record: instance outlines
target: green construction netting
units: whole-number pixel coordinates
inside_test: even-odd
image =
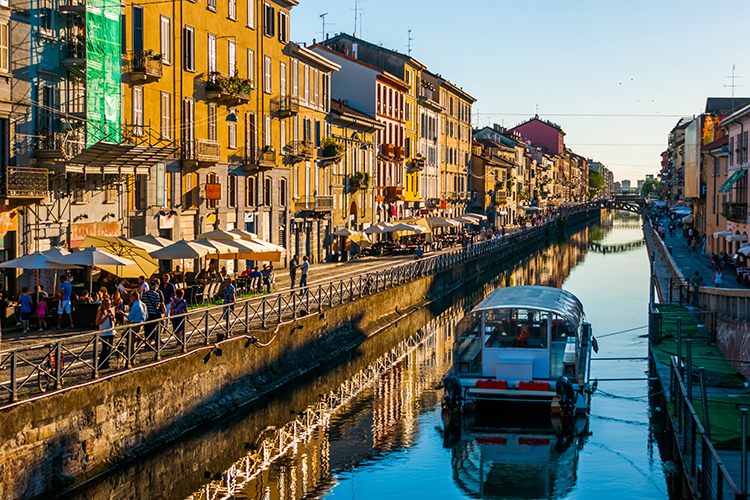
[[[86,15],[87,37],[87,59],[86,74],[87,100],[86,104],[88,121],[86,143],[87,147],[103,140],[114,143],[121,143],[121,1],[107,0],[88,0]]]

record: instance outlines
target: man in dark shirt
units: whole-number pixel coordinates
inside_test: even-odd
[[[172,299],[175,295],[176,291],[175,285],[170,282],[170,274],[163,274],[163,282],[159,288],[166,306],[165,315],[169,317],[170,308]]]
[[[164,308],[164,300],[160,292],[158,291],[156,282],[152,281],[149,286],[149,290],[142,295],[141,300],[146,306],[148,314],[147,321],[152,321],[161,318]],[[154,341],[156,329],[158,323],[153,323],[145,323],[144,328],[147,341]]]
[[[250,272],[249,277],[255,280],[256,280],[256,288],[258,292],[261,292],[263,283],[262,280],[262,274],[258,269],[258,267],[255,267],[251,273]]]

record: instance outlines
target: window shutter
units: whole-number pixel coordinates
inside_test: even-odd
[[[9,28],[8,24],[0,24],[0,71],[5,72],[9,72]]]

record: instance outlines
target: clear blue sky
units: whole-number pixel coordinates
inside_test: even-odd
[[[659,155],[666,147],[666,136],[679,117],[702,113],[707,97],[730,96],[732,64],[736,62],[737,85],[736,96],[750,95],[750,43],[742,31],[750,18],[750,0],[706,1],[534,1],[360,0],[361,30],[357,21],[358,37],[401,52],[407,52],[408,30],[412,29],[412,56],[464,89],[478,100],[474,107],[474,125],[497,123],[512,126],[534,115],[538,104],[539,116],[559,123],[567,133],[566,144],[575,152],[604,162],[614,171],[616,180],[628,179],[635,181],[659,170]],[[303,0],[292,10],[292,39],[300,43],[321,39],[322,21],[319,14],[326,13],[327,31],[331,34],[354,31],[354,0]]]

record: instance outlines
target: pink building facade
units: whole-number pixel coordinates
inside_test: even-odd
[[[534,118],[509,130],[519,133],[520,137],[534,145],[546,148],[549,154],[554,155],[561,155],[565,149],[564,142],[565,133],[558,125],[545,121],[539,119],[538,114]]]

